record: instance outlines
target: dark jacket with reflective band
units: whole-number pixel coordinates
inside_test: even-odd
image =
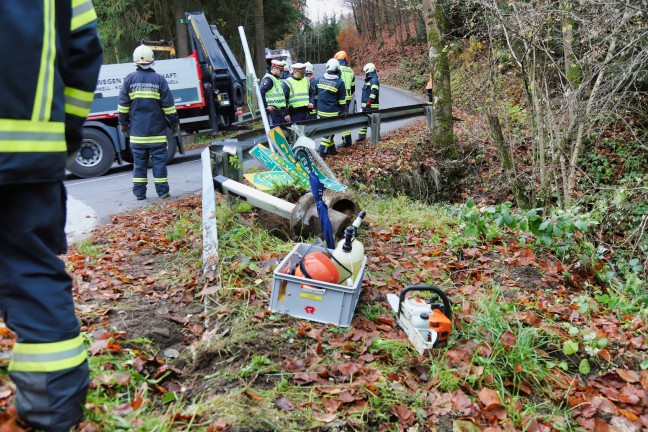
[[[376,72],[372,72],[367,74],[365,78],[364,85],[362,89],[362,108],[367,108],[367,101],[371,100],[370,108],[375,109],[379,109],[379,81],[378,76]]]
[[[316,83],[317,93],[317,108],[318,116],[323,117],[335,117],[347,111],[346,98],[346,90],[345,85],[341,78],[334,74],[325,73],[322,77],[318,78]]]
[[[310,81],[306,78],[296,79],[293,75],[287,79],[283,81],[283,92],[286,100],[291,112],[298,110],[308,110],[307,105],[309,104],[311,89]]]
[[[2,64],[0,93],[0,184],[48,182],[62,180],[65,175],[66,153],[76,151],[81,143],[83,124],[90,110],[97,78],[102,61],[102,49],[96,30],[96,15],[90,0],[57,1],[51,0],[0,1],[0,57]]]
[[[146,69],[137,66],[137,70],[126,76],[122,85],[119,97],[118,114],[119,124],[129,126],[130,131],[130,145],[136,147],[141,147],[167,144],[167,126],[175,127],[179,121],[172,94],[165,78],[150,68]]]
[[[281,80],[272,74],[266,74],[261,81],[260,90],[264,107],[273,106],[278,109],[282,115],[286,106],[286,99],[283,90]]]

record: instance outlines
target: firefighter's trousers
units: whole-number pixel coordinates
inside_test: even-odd
[[[16,404],[19,415],[33,427],[50,432],[66,431],[80,420],[89,382],[86,350],[75,314],[71,290],[72,282],[57,254],[65,252],[67,246],[64,229],[66,214],[66,191],[61,181],[47,183],[0,185],[0,200],[3,204],[0,216],[0,307],[5,323],[18,337],[9,367],[9,374],[16,386]]]
[[[133,192],[136,197],[146,196],[147,184],[148,181],[147,174],[149,158],[151,161],[155,187],[157,193],[159,197],[169,193],[169,188],[166,163],[167,157],[167,149],[166,144],[151,146],[131,146],[134,161],[133,176]]]

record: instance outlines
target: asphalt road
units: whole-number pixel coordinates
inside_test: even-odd
[[[132,194],[132,165],[128,164],[121,166],[115,164],[103,177],[88,179],[81,179],[71,176],[65,182],[68,193],[68,222],[66,228],[68,241],[72,243],[86,238],[95,226],[107,223],[111,220],[111,215],[123,213],[143,207],[159,200],[154,189],[152,174],[149,169],[148,199],[138,202]],[[202,189],[200,153],[202,149],[188,150],[185,155],[178,155],[168,167],[168,175],[172,197],[178,197],[197,192]],[[406,92],[399,89],[382,85],[380,95],[380,108],[388,108],[426,102],[421,96]],[[384,132],[402,127],[412,120],[405,120],[396,122],[381,124],[381,131]],[[356,81],[356,94],[359,99],[365,76],[360,76]],[[315,65],[315,74],[323,73],[324,65]],[[352,137],[357,139],[357,130],[353,130]],[[341,142],[338,134],[336,142]]]

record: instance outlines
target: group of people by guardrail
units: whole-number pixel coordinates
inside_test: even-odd
[[[355,88],[355,73],[349,65],[350,61],[346,51],[339,51],[326,64],[325,73],[316,79],[313,75],[313,66],[309,63],[296,63],[292,64],[293,74],[283,80],[284,64],[279,60],[272,60],[269,72],[262,79],[260,89],[263,105],[267,113],[271,128],[282,124],[317,118],[345,117],[348,113],[354,110]],[[363,112],[380,109],[379,102],[380,85],[375,63],[367,63],[363,68],[365,78],[361,96],[361,108]],[[318,151],[321,157],[329,157],[338,154],[333,135],[322,137]],[[342,132],[342,141],[339,147],[352,147],[351,131]],[[358,141],[366,139],[367,128],[365,127],[359,130]]]

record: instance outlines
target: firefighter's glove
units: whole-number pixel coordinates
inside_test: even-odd
[[[120,130],[122,134],[125,138],[128,138],[130,134],[129,130],[129,126],[125,125],[121,124],[123,125],[120,125]]]
[[[173,127],[173,135],[174,137],[178,137],[180,133],[180,125],[178,124],[174,126]]]
[[[349,111],[344,110],[346,111],[342,111],[341,115],[344,120],[346,120],[348,112]]]

